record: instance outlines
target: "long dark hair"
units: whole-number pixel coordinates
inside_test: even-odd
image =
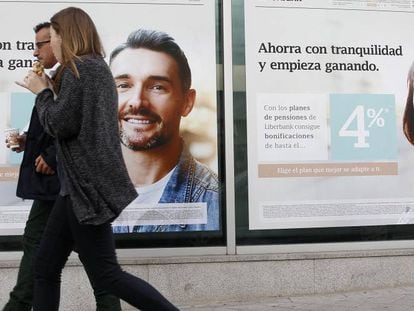
[[[414,105],[413,101],[414,85],[414,63],[413,63],[410,68],[407,79],[408,89],[408,94],[407,96],[405,109],[403,119],[403,130],[405,135],[410,143],[414,145]]]

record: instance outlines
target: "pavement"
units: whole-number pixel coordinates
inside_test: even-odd
[[[319,295],[313,295],[284,297],[246,302],[236,302],[221,304],[179,306],[181,311],[233,311],[237,310],[244,311],[349,311],[408,311],[414,311],[414,287],[406,287],[400,287],[353,292]]]

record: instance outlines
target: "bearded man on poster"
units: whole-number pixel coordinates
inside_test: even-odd
[[[211,169],[193,158],[180,134],[180,119],[189,115],[195,103],[196,91],[191,88],[191,73],[186,56],[174,39],[164,32],[140,29],[130,34],[126,43],[115,48],[110,57],[110,67],[116,83],[119,99],[118,115],[123,154],[129,174],[139,194],[138,198],[131,204],[184,203],[205,202],[207,206],[207,224],[160,224],[129,226],[114,226],[115,233],[137,232],[165,232],[219,230],[219,210],[218,177]]]

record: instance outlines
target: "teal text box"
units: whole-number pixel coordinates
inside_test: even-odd
[[[395,107],[395,100],[394,95],[388,94],[330,94],[330,118],[331,138],[330,159],[336,161],[365,161],[396,160],[398,155],[397,144]]]
[[[15,93],[11,93],[11,106],[10,127],[17,128],[21,131],[27,126],[30,120],[31,114],[33,107],[35,96],[31,93]],[[8,161],[11,164],[20,164],[22,160],[22,153],[11,152]]]

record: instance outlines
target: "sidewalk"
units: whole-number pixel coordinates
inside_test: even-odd
[[[184,306],[179,307],[181,311],[233,311],[237,310],[244,311],[337,311],[381,311],[385,310],[390,311],[410,311],[414,310],[414,287],[399,287],[393,288],[355,292],[351,292],[336,294],[299,296],[269,299],[260,300],[262,301],[204,305]]]

